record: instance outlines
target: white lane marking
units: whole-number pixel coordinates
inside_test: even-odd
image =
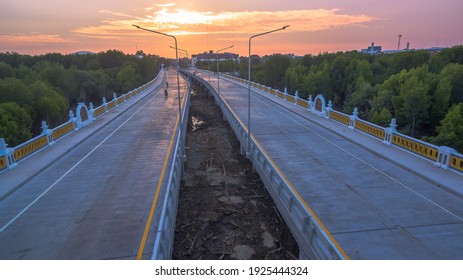
[[[463,218],[454,213],[447,209],[441,206],[435,202],[419,193],[408,186],[387,174],[379,169],[368,163],[359,157],[355,155],[323,136],[301,123],[289,117],[283,113],[283,109],[277,104],[277,111],[286,118],[298,124],[334,146],[368,166],[386,177],[404,187],[413,193],[414,193],[420,197],[425,200],[456,218],[461,221],[463,221]],[[264,96],[259,95],[259,98],[254,98],[258,101],[264,104],[273,108],[274,109],[274,107],[260,99],[263,98],[268,99]],[[289,110],[285,106],[285,110]],[[301,116],[297,116],[301,118]]]
[[[129,121],[139,112],[154,98],[160,93],[158,92],[152,97],[141,107],[124,122],[94,148],[86,155],[67,171],[58,179],[43,192],[28,205],[23,209],[13,218],[0,229],[0,233],[6,229],[12,224],[28,210],[48,192],[53,188],[63,179],[79,165],[94,152],[105,142]]]

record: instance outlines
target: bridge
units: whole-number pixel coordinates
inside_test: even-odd
[[[89,118],[80,112],[70,131],[54,142],[53,131],[44,126],[45,144],[23,159],[15,160],[16,152],[27,146],[13,149],[3,148],[0,181],[0,259],[167,259],[171,256],[179,183],[182,172],[186,118],[188,114],[188,79],[202,86],[214,97],[241,143],[241,150],[252,162],[299,244],[301,259],[463,259],[463,156],[450,149],[433,146],[396,132],[394,123],[388,128],[382,128],[361,120],[354,113],[350,116],[337,112],[320,96],[307,100],[226,75],[219,77],[206,72],[184,71],[181,83],[181,114],[176,98],[172,97],[176,83],[174,71],[163,72],[154,80],[134,93],[113,99],[114,105],[88,109]],[[166,100],[162,93],[167,79],[170,95]],[[249,112],[251,116],[250,127],[248,121]]]

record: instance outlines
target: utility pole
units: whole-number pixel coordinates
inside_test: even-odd
[[[402,35],[400,35],[402,34],[398,35],[398,46],[397,51],[401,50],[400,49],[400,44]]]

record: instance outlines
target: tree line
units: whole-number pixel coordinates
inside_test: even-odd
[[[140,51],[135,55],[131,55],[115,50],[93,54],[70,54],[66,55],[55,53],[36,56],[23,55],[15,53],[0,53],[0,138],[4,138],[10,147],[20,144],[41,133],[41,121],[46,121],[51,128],[68,121],[68,110],[76,108],[79,102],[93,103],[95,107],[101,105],[103,96],[110,101],[113,97],[113,92],[119,95],[135,88],[147,82],[156,76],[162,64],[167,64],[167,60],[155,55],[147,55]]]
[[[293,96],[297,90],[299,97],[306,99],[311,95],[323,94],[327,100],[332,100],[335,109],[351,115],[355,106],[357,107],[361,118],[382,126],[388,126],[392,117],[396,118],[400,132],[435,144],[449,146],[463,152],[463,46],[456,46],[437,53],[420,50],[386,54],[369,55],[355,51],[331,53],[322,53],[318,55],[307,55],[300,57],[278,54],[263,57],[251,56],[251,80],[282,91],[286,88]],[[229,61],[220,63],[221,72],[231,72],[243,78],[248,78],[248,58],[242,58],[240,63]],[[212,65],[209,70],[215,71],[216,67]],[[208,67],[203,63],[203,69]]]

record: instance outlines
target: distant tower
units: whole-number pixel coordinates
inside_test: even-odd
[[[400,35],[402,34],[398,35],[398,46],[397,50],[399,51],[400,49],[400,44],[402,35]]]

